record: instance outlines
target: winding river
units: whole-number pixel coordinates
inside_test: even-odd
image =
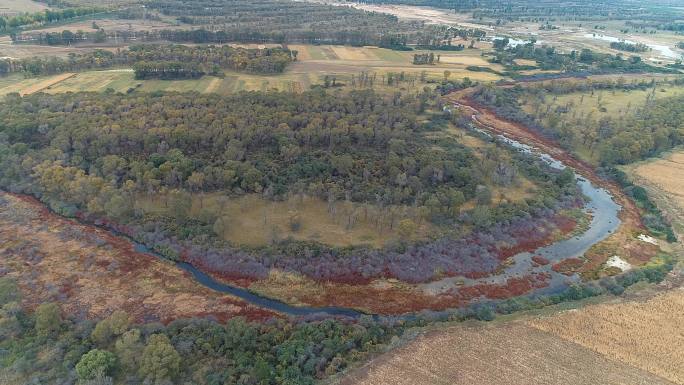
[[[512,263],[495,275],[479,279],[465,279],[461,277],[452,277],[422,285],[423,290],[438,294],[444,287],[453,287],[456,281],[468,285],[483,283],[500,284],[512,277],[520,277],[533,273],[548,273],[551,277],[546,288],[534,290],[531,296],[557,291],[564,288],[569,284],[579,280],[577,274],[569,277],[551,270],[551,265],[562,260],[581,256],[593,245],[603,240],[616,230],[620,224],[618,214],[621,208],[606,189],[597,187],[581,175],[575,173],[576,180],[584,195],[588,198],[584,210],[592,215],[591,223],[583,234],[548,245],[529,252],[522,252],[512,257]],[[355,309],[338,307],[317,307],[295,306],[256,294],[246,289],[220,282],[186,262],[176,262],[177,266],[192,275],[197,282],[213,290],[232,295],[260,307],[291,316],[308,316],[319,315],[324,316],[357,318],[366,314]],[[566,167],[562,162],[532,147],[502,135],[490,133],[487,126],[480,123],[477,130],[490,137],[495,134],[499,140],[522,152],[538,157],[554,168],[561,169]],[[532,255],[539,255],[549,260],[550,264],[543,266],[537,266],[531,262]],[[164,258],[141,244],[134,242],[136,251]],[[473,120],[478,123],[476,117],[477,111],[469,107],[473,112]]]

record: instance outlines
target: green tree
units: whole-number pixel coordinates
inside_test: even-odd
[[[75,369],[80,380],[89,380],[110,375],[117,369],[117,358],[113,353],[106,351],[97,349],[93,349],[82,356],[80,360],[76,365]]]
[[[109,200],[104,206],[104,210],[108,216],[118,221],[124,221],[129,220],[133,213],[133,206],[132,199],[122,194],[116,193]]]
[[[62,322],[61,310],[56,303],[45,303],[38,306],[35,312],[35,328],[39,335],[43,335],[44,336],[52,334],[56,332],[61,328]]]
[[[175,189],[177,190],[172,190],[169,194],[168,202],[170,209],[170,215],[175,219],[180,222],[185,222],[187,219],[192,205],[191,196],[185,191]]]
[[[104,346],[110,343],[115,337],[120,335],[127,331],[130,321],[128,314],[123,311],[116,311],[107,318],[98,322],[91,335],[92,339],[101,346]]]
[[[0,305],[6,304],[10,302],[18,301],[20,297],[20,293],[15,281],[13,279],[6,277],[2,277],[0,280]]]
[[[115,344],[115,351],[123,369],[132,372],[137,372],[140,359],[143,350],[143,346],[140,340],[141,333],[139,329],[134,329],[124,332],[117,340]]]
[[[399,222],[398,228],[398,232],[402,239],[407,240],[411,240],[415,234],[417,229],[417,225],[410,219],[404,219]]]
[[[143,351],[140,366],[140,375],[144,378],[155,383],[160,383],[166,380],[174,378],[179,372],[180,368],[180,357],[178,353],[171,344],[167,336],[162,334],[153,334],[150,337],[147,345]]]

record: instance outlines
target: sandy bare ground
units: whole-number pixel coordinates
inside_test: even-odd
[[[506,324],[467,326],[459,326],[444,330],[428,333],[396,351],[385,354],[363,367],[351,373],[340,381],[340,385],[492,385],[662,385],[672,382],[632,366],[611,360],[592,350],[519,322]]]

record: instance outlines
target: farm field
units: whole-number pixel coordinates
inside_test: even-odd
[[[226,76],[222,78],[206,76],[198,80],[135,80],[132,71],[124,69],[82,72],[65,81],[61,81],[42,91],[50,93],[87,91],[103,91],[110,88],[118,92],[125,92],[132,88],[145,92],[158,91],[186,91],[209,92],[228,94],[241,91],[262,91],[275,90],[301,92],[316,84],[322,84],[325,77],[335,77],[338,83],[350,87],[353,75],[357,77],[362,72],[376,75],[375,89],[393,91],[398,89],[394,86],[381,85],[381,80],[389,71],[397,74],[404,73],[407,79],[417,79],[424,70],[427,79],[437,80],[445,78],[444,71],[449,71],[449,79],[460,79],[468,77],[475,81],[488,82],[498,80],[500,76],[486,72],[472,72],[465,68],[471,65],[481,66],[489,64],[479,56],[479,50],[440,53],[441,63],[431,66],[412,65],[413,55],[422,51],[402,52],[373,47],[324,46],[290,45],[289,48],[298,51],[298,61],[290,65],[282,75],[259,75],[226,71]],[[14,75],[4,79],[0,77],[0,96],[13,92],[28,93],[35,92],[34,85],[43,81],[35,78],[29,79]],[[416,90],[422,89],[423,85],[417,81],[413,83],[402,82],[400,88],[412,87]],[[43,77],[47,83],[56,82],[57,76]]]
[[[60,301],[65,312],[91,318],[106,317],[114,310],[124,310],[138,321],[167,321],[181,317],[213,315],[221,319],[226,319],[239,315],[255,318],[269,317],[271,313],[247,304],[234,297],[218,293],[200,285],[173,265],[149,255],[133,252],[131,243],[93,228],[79,225],[49,212],[37,201],[21,198],[0,192],[0,266],[5,276],[15,279],[26,294],[23,303],[30,309],[43,302]]]
[[[615,361],[586,347],[563,339],[527,324],[518,321],[506,323],[482,324],[457,326],[430,332],[393,351],[380,356],[364,366],[351,372],[339,381],[338,385],[412,385],[416,384],[473,385],[566,385],[591,385],[599,383],[605,385],[639,384],[660,385],[673,384],[669,381],[625,362]]]

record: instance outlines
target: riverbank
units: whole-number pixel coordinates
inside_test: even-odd
[[[598,271],[611,256],[617,255],[635,265],[644,265],[658,253],[659,247],[639,240],[638,235],[648,233],[642,222],[639,210],[633,201],[625,195],[621,188],[614,182],[600,176],[592,166],[578,159],[548,138],[543,137],[529,128],[496,115],[492,110],[476,102],[469,97],[471,90],[466,90],[447,95],[444,100],[457,106],[463,114],[470,116],[474,124],[489,131],[526,144],[550,155],[564,164],[572,168],[583,177],[590,181],[595,185],[608,191],[615,202],[621,206],[618,216],[621,223],[613,234],[590,248],[584,256],[587,260],[580,271],[589,278],[596,278]]]

